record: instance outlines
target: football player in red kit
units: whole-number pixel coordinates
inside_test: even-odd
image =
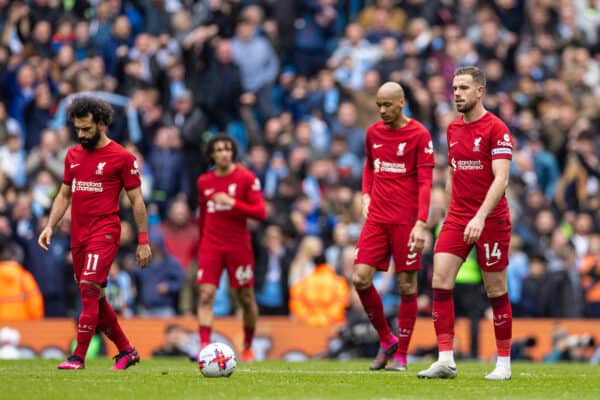
[[[507,291],[507,280],[506,273],[511,233],[510,213],[504,191],[508,184],[513,142],[508,128],[501,120],[483,107],[482,100],[486,86],[484,73],[477,67],[470,66],[457,69],[452,83],[456,108],[462,115],[447,127],[448,157],[450,176],[447,184],[451,184],[451,203],[434,251],[433,298],[432,310],[439,351],[439,359],[426,370],[419,372],[418,376],[422,378],[453,378],[457,375],[453,352],[454,318],[453,288],[457,272],[474,245],[485,288],[493,310],[494,326],[498,355],[496,368],[484,378],[488,380],[507,380],[511,378],[510,359],[510,350],[512,334],[512,313]]]
[[[229,278],[230,286],[235,292],[242,310],[244,335],[241,361],[248,362],[253,360],[252,344],[258,313],[253,287],[254,283],[254,258],[247,223],[248,218],[262,220],[266,219],[266,209],[259,181],[253,173],[235,162],[237,147],[232,138],[226,135],[215,135],[207,144],[207,156],[214,164],[215,168],[199,177],[197,181],[197,187],[199,199],[199,248],[197,281],[199,287],[198,317],[200,344],[201,348],[210,343],[213,318],[213,305],[216,291],[222,272],[226,270]]]
[[[421,267],[421,253],[426,239],[426,222],[428,218],[434,162],[434,151],[430,133],[423,125],[403,114],[405,99],[403,88],[395,82],[387,82],[379,88],[376,99],[382,121],[377,122],[368,128],[366,136],[366,160],[363,175],[363,210],[366,220],[357,243],[352,280],[368,317],[379,334],[381,349],[369,369],[376,370],[385,368],[389,357],[393,357],[393,362],[387,369],[393,371],[405,371],[407,350],[417,315],[417,274]],[[401,296],[401,303],[398,312],[398,337],[394,336],[386,320],[381,299],[373,284],[373,278],[377,270],[388,270],[391,255],[393,256],[397,282]]]
[[[61,369],[82,369],[89,343],[97,328],[113,341],[119,350],[113,370],[125,369],[139,361],[139,356],[120,327],[115,313],[106,299],[104,291],[110,267],[116,255],[120,242],[119,196],[124,188],[131,203],[138,230],[138,244],[135,257],[143,269],[152,257],[148,241],[147,215],[141,192],[141,182],[136,158],[121,146],[107,137],[107,131],[112,119],[112,107],[105,102],[91,97],[77,97],[68,107],[68,119],[73,125],[80,144],[69,149],[64,162],[64,176],[60,190],[53,203],[47,226],[42,231],[38,240],[39,245],[47,251],[52,238],[54,228],[71,205],[71,240],[74,274],[80,291],[82,307],[77,329],[77,345],[72,355],[57,367]]]

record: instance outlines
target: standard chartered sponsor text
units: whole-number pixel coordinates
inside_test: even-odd
[[[457,168],[461,170],[482,170],[484,167],[480,160],[459,160],[457,163]]]
[[[103,192],[102,182],[95,182],[77,181],[75,190],[77,191],[98,192]]]

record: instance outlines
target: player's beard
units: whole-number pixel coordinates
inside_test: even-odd
[[[91,138],[79,137],[78,136],[78,140],[82,147],[83,147],[88,150],[92,150],[95,149],[100,139],[100,135],[101,135],[100,131],[97,127],[95,133]]]
[[[475,106],[478,103],[476,102],[478,101],[474,100],[469,102],[466,101],[460,104],[457,103],[456,105],[457,111],[459,111],[461,113],[467,113],[471,111]]]

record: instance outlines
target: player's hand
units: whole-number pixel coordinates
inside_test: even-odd
[[[150,260],[152,256],[151,250],[149,244],[138,244],[136,251],[136,262],[138,262],[142,269],[146,267]]]
[[[38,239],[38,243],[40,247],[46,251],[48,251],[48,247],[51,243],[51,241],[53,234],[53,230],[50,226],[46,226],[40,234]]]
[[[211,198],[211,200],[218,204],[222,205],[233,206],[236,200],[232,197],[223,192],[216,192]]]
[[[365,219],[366,219],[368,215],[368,211],[370,203],[370,195],[368,194],[363,194],[362,199],[362,214]]]
[[[422,251],[424,247],[427,234],[426,230],[426,226],[424,222],[419,220],[415,224],[410,233],[408,246],[411,252],[417,252]]]
[[[484,226],[485,222],[485,218],[475,215],[469,222],[466,227],[464,233],[464,241],[468,244],[472,244],[476,242],[480,237],[482,233]]]

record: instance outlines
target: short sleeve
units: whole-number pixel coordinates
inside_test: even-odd
[[[498,122],[492,129],[491,136],[491,154],[492,160],[497,159],[505,159],[512,160],[512,156],[514,143],[509,131],[508,127],[502,122]]]
[[[434,156],[434,151],[432,139],[430,133],[424,128],[423,128],[417,147],[417,167],[425,166],[429,166],[433,167],[435,165]]]
[[[124,186],[125,190],[130,190],[135,188],[141,186],[140,172],[138,163],[134,156],[131,153],[127,152],[124,155],[124,163],[121,169],[120,175]]]
[[[68,151],[65,157],[64,162],[64,167],[63,180],[62,182],[66,185],[71,186],[73,179],[73,177],[71,173],[71,153],[72,152]]]

